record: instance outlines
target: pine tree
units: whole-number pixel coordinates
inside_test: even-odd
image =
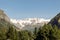
[[[7,33],[7,39],[14,40],[18,40],[18,32],[16,31],[17,30],[12,27],[14,26],[10,27],[9,28],[9,29]]]

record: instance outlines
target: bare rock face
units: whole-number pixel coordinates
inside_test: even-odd
[[[0,10],[0,20],[6,20],[4,21],[10,22],[10,21],[9,17],[5,14],[3,10]]]

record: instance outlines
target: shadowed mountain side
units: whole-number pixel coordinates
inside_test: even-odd
[[[49,23],[50,24],[53,26],[55,25],[59,27],[57,28],[60,28],[60,13],[58,14],[53,18],[51,20]]]

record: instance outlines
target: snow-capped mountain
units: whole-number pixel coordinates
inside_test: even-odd
[[[43,25],[48,23],[50,20],[50,19],[37,18],[25,18],[27,19],[24,19],[20,20],[22,19],[17,20],[15,19],[11,19],[11,21],[17,28],[21,29],[25,30],[23,29],[28,29],[32,30],[33,28],[43,26]]]

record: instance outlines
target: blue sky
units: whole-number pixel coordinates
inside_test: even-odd
[[[19,19],[24,18],[36,18],[34,17],[39,18],[52,18],[57,14],[60,12],[60,0],[0,0],[0,9],[4,10],[7,15],[11,18]]]

